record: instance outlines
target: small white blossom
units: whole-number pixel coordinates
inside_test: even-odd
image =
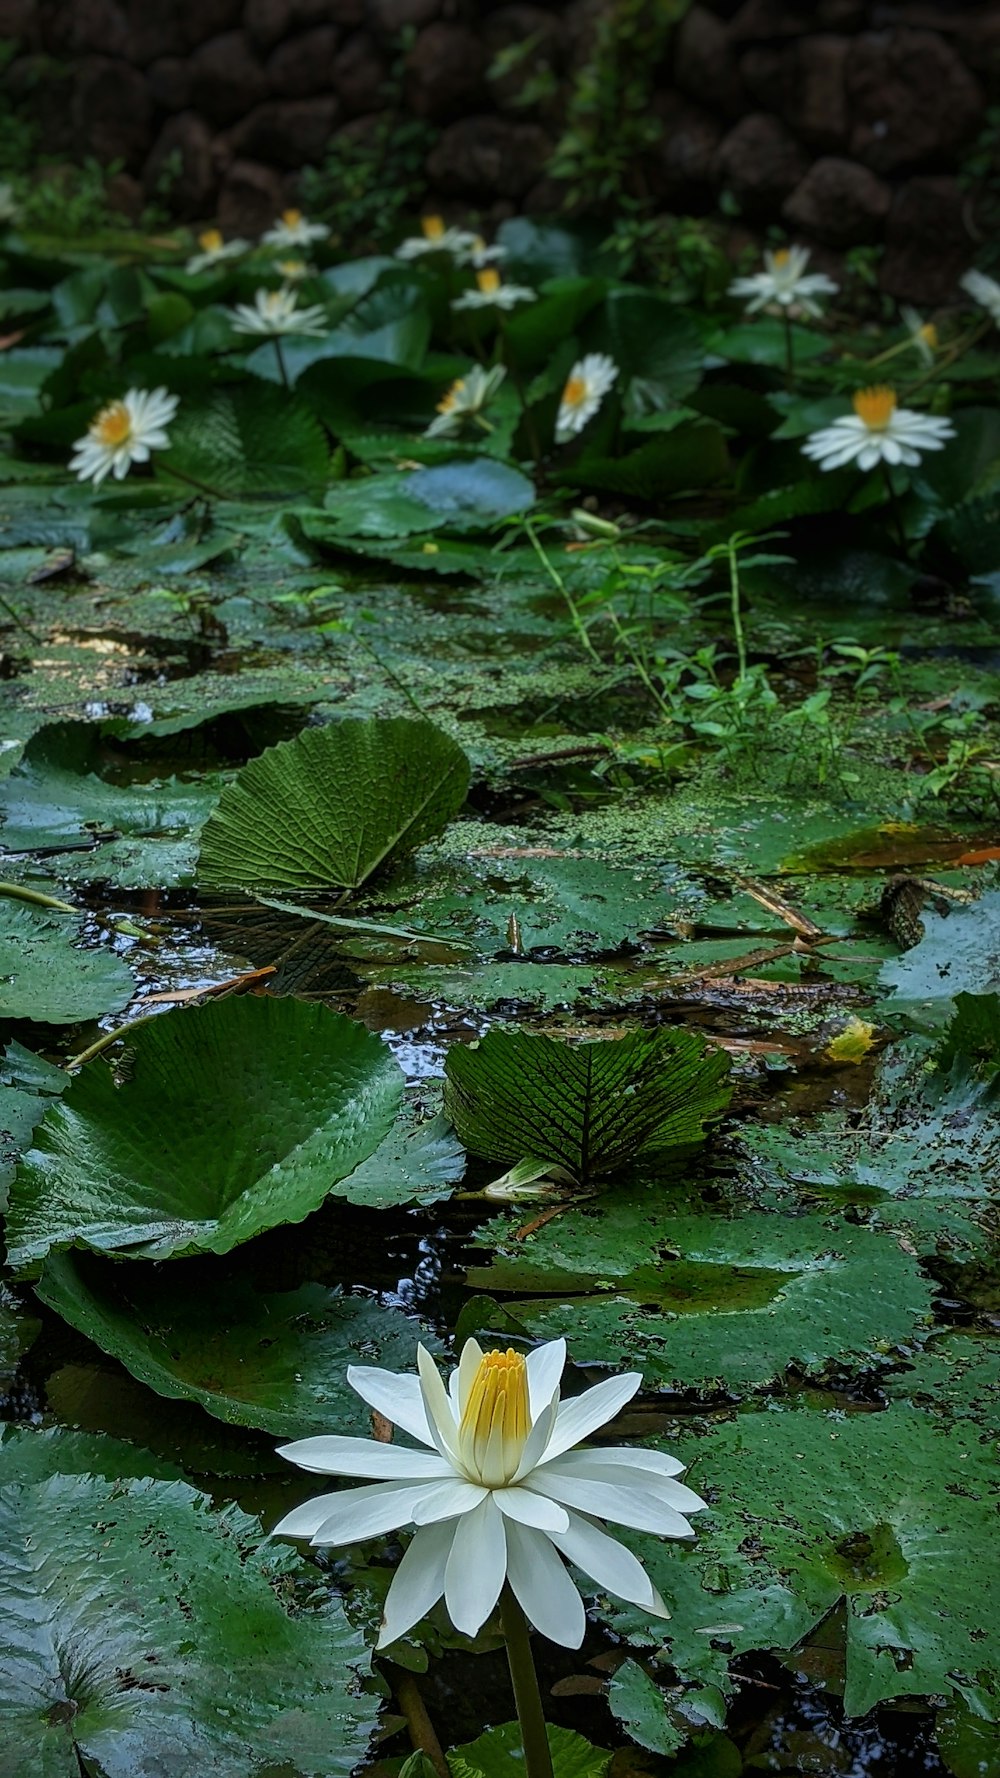
[[[236,237],[227,243],[219,230],[214,228],[201,232],[196,239],[199,251],[188,259],[185,269],[188,273],[193,275],[241,255],[249,250],[249,243]]]
[[[293,285],[301,282],[315,274],[315,268],[302,259],[287,259],[276,262],[275,269],[281,276],[286,285]]]
[[[602,353],[589,353],[573,365],[563,389],[556,421],[555,436],[557,443],[563,443],[582,430],[599,409],[605,397],[618,377],[618,368],[611,357]]]
[[[395,256],[405,260],[413,260],[432,253],[448,252],[461,262],[463,256],[470,252],[477,238],[472,232],[455,227],[446,227],[442,218],[437,215],[427,215],[421,219],[422,235],[405,238],[395,249]]]
[[[313,242],[326,239],[331,231],[323,224],[309,222],[298,209],[289,209],[282,213],[281,217],[261,238],[265,245],[281,248],[308,246]]]
[[[169,440],[165,427],[174,419],[179,403],[178,398],[161,387],[152,391],[130,390],[122,398],[112,401],[98,412],[84,436],[76,441],[69,466],[81,480],[92,479],[97,485],[111,472],[117,480],[123,479],[133,462],[147,462],[151,451],[168,448]]]
[[[816,296],[836,294],[839,286],[824,273],[806,274],[806,267],[810,257],[809,250],[793,245],[788,249],[764,250],[765,271],[736,279],[729,285],[729,295],[748,298],[746,313],[751,314],[773,305],[792,314],[803,313],[816,319],[822,316],[822,308],[814,300]]]
[[[241,304],[228,312],[235,332],[273,337],[288,334],[320,336],[328,331],[327,311],[321,306],[316,305],[299,309],[295,292],[285,287],[272,291],[261,288],[256,292],[253,305]]]
[[[472,236],[468,247],[458,253],[458,261],[460,265],[471,265],[476,271],[507,258],[507,251],[500,243],[487,244],[482,236]]]
[[[451,303],[455,311],[491,308],[509,310],[522,302],[536,300],[537,292],[529,287],[502,283],[500,274],[495,267],[488,266],[476,272],[476,289],[469,289]]]
[[[909,342],[917,352],[923,363],[929,367],[933,365],[936,352],[940,344],[937,328],[932,322],[925,322],[917,310],[907,305],[902,305],[900,313],[909,335]]]
[[[579,1449],[581,1441],[617,1414],[641,1385],[640,1373],[609,1378],[568,1401],[559,1399],[567,1346],[560,1338],[523,1357],[512,1350],[483,1353],[474,1339],[467,1341],[447,1388],[427,1350],[417,1346],[418,1376],[351,1366],[347,1379],[363,1400],[419,1443],[420,1449],[344,1436],[310,1437],[285,1446],[280,1454],[312,1473],[368,1479],[370,1486],[318,1496],[284,1516],[273,1534],[309,1538],[314,1545],[344,1546],[412,1524],[417,1528],[392,1581],[385,1604],[379,1647],[390,1645],[421,1620],[443,1595],[450,1621],[464,1634],[475,1635],[494,1609],[506,1580],[535,1629],[563,1647],[579,1648],[585,1631],[585,1608],[563,1560],[588,1573],[598,1586],[658,1617],[669,1614],[639,1560],[602,1528],[602,1519],[671,1539],[693,1536],[687,1517],[706,1503],[676,1479],[684,1467],[670,1456],[642,1447]]]
[[[1000,283],[977,270],[973,269],[965,274],[961,280],[961,287],[977,303],[986,309],[996,324],[1000,327]]]
[[[455,380],[437,405],[437,416],[426,429],[425,436],[454,436],[460,433],[466,423],[477,422],[484,427],[488,424],[481,418],[483,411],[502,384],[506,374],[505,366],[495,366],[488,370],[476,364],[465,375]]]
[[[891,388],[880,386],[856,392],[852,398],[854,412],[809,435],[801,449],[824,470],[833,470],[856,460],[860,469],[869,470],[881,461],[891,465],[916,466],[923,452],[940,449],[955,434],[951,420],[898,407],[895,394]]]

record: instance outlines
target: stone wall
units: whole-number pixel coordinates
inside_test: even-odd
[[[295,169],[320,160],[330,139],[369,131],[386,106],[386,82],[404,29],[411,31],[401,84],[403,113],[425,120],[435,133],[426,161],[429,194],[448,211],[476,207],[495,217],[520,207],[536,214],[557,207],[560,193],[545,173],[574,73],[589,58],[596,22],[612,0],[194,0],[0,0],[0,35],[18,45],[1,78],[8,102],[31,107],[47,153],[122,162],[115,193],[123,208],[138,208],[172,168],[171,203],[186,221],[217,216],[227,232],[254,232],[294,195]],[[655,75],[652,104],[663,125],[659,144],[638,171],[643,187],[662,210],[709,213],[726,193],[726,210],[752,231],[778,221],[831,257],[850,244],[885,243],[882,280],[889,293],[943,301],[976,250],[977,215],[955,175],[992,102],[1000,101],[1000,0],[938,5],[867,0],[708,0],[690,7]],[[531,47],[521,70],[497,72],[496,55],[526,41]],[[525,73],[531,74],[538,95],[525,105]]]

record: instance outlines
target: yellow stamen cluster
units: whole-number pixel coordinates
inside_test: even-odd
[[[302,222],[302,211],[293,208],[285,210],[282,214],[281,220],[287,227],[292,228],[296,227]]]
[[[518,1466],[530,1428],[529,1391],[525,1358],[512,1349],[502,1352],[496,1349],[483,1355],[470,1386],[459,1429],[459,1444],[468,1465],[486,1486],[503,1486],[511,1480]]]
[[[786,248],[781,248],[773,251],[771,255],[771,263],[773,268],[778,269],[784,269],[788,264],[790,260],[790,250]]]
[[[427,240],[437,240],[442,238],[445,232],[445,225],[442,217],[436,214],[423,216],[421,223],[422,233]]]
[[[200,233],[197,238],[200,249],[207,253],[217,253],[224,245],[222,233],[216,228],[211,228]]]
[[[921,340],[933,351],[937,350],[940,342],[937,327],[932,323],[925,323],[918,329],[917,338]]]
[[[132,419],[124,401],[116,400],[104,407],[97,415],[90,428],[91,435],[103,446],[114,449],[126,442],[132,431]]]
[[[494,294],[500,287],[500,275],[497,269],[493,267],[487,267],[477,272],[477,284],[480,291],[484,294]]]
[[[587,395],[587,384],[584,378],[578,376],[569,378],[565,384],[562,396],[562,405],[572,408],[578,407]]]
[[[851,399],[855,412],[869,430],[884,430],[891,420],[897,405],[896,394],[891,387],[880,385],[855,392]]]
[[[442,414],[450,412],[457,404],[462,392],[465,388],[465,378],[458,378],[451,385],[437,405],[437,411]]]

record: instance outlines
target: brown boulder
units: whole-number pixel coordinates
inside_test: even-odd
[[[419,33],[406,59],[405,88],[408,106],[417,117],[436,122],[445,122],[476,109],[485,98],[486,53],[481,37],[460,24],[432,23]]]
[[[22,48],[38,49],[41,43],[40,30],[41,23],[40,10],[34,0],[0,0],[0,38],[8,42],[14,41]]]
[[[880,269],[880,286],[893,297],[931,306],[954,300],[960,275],[966,270],[975,252],[965,222],[964,194],[957,180],[944,175],[912,178],[897,191],[888,216],[886,232],[887,242]]]
[[[714,186],[717,153],[725,127],[709,112],[687,100],[676,92],[669,90],[654,101],[654,110],[661,126],[661,132],[655,147],[643,162],[643,170],[650,195],[659,202],[678,209],[704,207]]]
[[[723,139],[716,160],[716,176],[738,201],[743,212],[751,218],[771,218],[805,175],[810,164],[798,143],[779,119],[764,113],[752,113],[738,123]]]
[[[515,122],[487,115],[463,119],[445,129],[427,159],[428,180],[447,194],[519,198],[542,178],[554,145],[546,131],[536,124]]]
[[[191,103],[191,84],[188,61],[179,57],[164,57],[152,63],[147,70],[146,76],[153,105],[159,110],[167,112],[177,112],[189,108]]]
[[[219,195],[217,209],[218,225],[226,237],[256,238],[268,227],[283,207],[284,197],[282,179],[272,168],[249,161],[235,160],[227,170]]]
[[[203,119],[190,110],[169,119],[163,126],[143,169],[143,186],[148,196],[156,195],[162,180],[166,185],[166,199],[172,212],[184,220],[200,219],[212,213],[218,180],[214,163],[211,132]]]
[[[783,216],[795,227],[831,246],[845,248],[878,240],[892,200],[891,188],[869,170],[855,162],[833,157],[823,157],[815,162],[783,206]]]
[[[263,67],[243,31],[231,31],[212,38],[201,45],[191,58],[190,67],[193,106],[214,125],[226,125],[243,117],[266,97],[268,88]]]
[[[383,37],[394,38],[406,27],[421,27],[439,17],[443,9],[442,0],[368,0],[368,16],[372,27]]]
[[[356,26],[364,22],[368,0],[246,0],[243,10],[243,26],[255,47],[264,51],[272,49],[293,32],[323,25]]]
[[[263,162],[292,171],[322,160],[338,112],[337,100],[332,95],[306,99],[268,102],[259,106],[231,130],[228,140],[236,159]]]
[[[75,73],[71,113],[76,142],[86,144],[88,152],[101,162],[122,161],[126,170],[134,171],[140,167],[150,145],[152,109],[145,80],[139,72],[127,63],[94,56],[83,61]]]
[[[745,106],[745,96],[730,32],[722,21],[703,5],[694,5],[689,9],[677,29],[674,42],[674,82],[681,93],[731,117],[739,117]]]
[[[341,33],[335,25],[315,27],[292,38],[279,46],[268,61],[266,71],[271,90],[277,96],[290,98],[309,97],[331,91],[333,61]]]
[[[980,127],[984,101],[980,85],[945,39],[929,32],[903,28],[879,33],[867,33],[856,39],[847,68],[846,83],[853,128],[850,139],[851,154],[882,174],[926,162],[953,159]]]
[[[852,48],[850,38],[822,33],[780,45],[751,49],[741,58],[740,71],[748,91],[761,106],[777,114],[803,141],[820,148],[846,147],[850,124],[844,71]]]
[[[377,110],[384,102],[384,87],[388,69],[373,39],[367,32],[353,32],[333,60],[332,83],[343,113],[354,116]]]
[[[239,25],[243,0],[124,0],[131,36],[130,58],[143,66],[156,59],[191,52],[202,42]]]

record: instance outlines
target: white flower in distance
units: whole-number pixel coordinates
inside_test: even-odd
[[[965,274],[961,280],[961,287],[979,304],[987,310],[996,324],[1000,327],[1000,283],[977,270],[973,269]]]
[[[416,1450],[345,1436],[313,1437],[283,1447],[280,1454],[313,1473],[369,1478],[372,1485],[313,1499],[284,1516],[273,1534],[308,1537],[314,1545],[346,1545],[411,1525],[417,1528],[389,1588],[378,1646],[390,1645],[420,1620],[442,1596],[453,1625],[474,1636],[495,1608],[505,1580],[536,1629],[564,1647],[579,1648],[585,1629],[584,1604],[564,1565],[564,1558],[588,1573],[599,1586],[657,1616],[670,1615],[637,1558],[600,1527],[602,1519],[674,1539],[694,1535],[684,1515],[705,1507],[700,1497],[674,1479],[684,1466],[665,1454],[638,1447],[577,1449],[581,1440],[615,1416],[641,1385],[639,1373],[608,1379],[566,1403],[559,1399],[567,1348],[563,1339],[548,1343],[525,1358],[511,1350],[485,1353],[469,1339],[446,1387],[429,1353],[418,1345],[418,1376],[350,1366],[347,1379],[364,1401],[427,1448]]]
[[[451,305],[454,310],[473,310],[492,307],[509,310],[522,302],[536,300],[537,292],[530,288],[513,284],[503,284],[499,272],[495,267],[487,266],[476,273],[476,288],[465,291]]]
[[[84,436],[76,441],[69,466],[81,480],[92,479],[97,485],[111,472],[117,480],[122,480],[134,462],[147,462],[152,451],[168,448],[169,440],[165,427],[175,418],[179,399],[161,387],[152,391],[130,390],[122,398],[112,401],[98,412]]]
[[[467,423],[477,423],[484,427],[489,426],[482,417],[484,410],[501,385],[506,375],[505,366],[499,365],[488,370],[476,364],[462,377],[455,379],[437,405],[437,416],[426,429],[425,437],[458,435]]]
[[[199,251],[188,259],[185,269],[190,274],[196,274],[241,255],[249,250],[249,242],[236,238],[226,242],[219,230],[214,228],[201,232],[196,239]]]
[[[856,460],[862,470],[872,469],[880,460],[890,465],[916,466],[924,452],[939,449],[955,434],[951,420],[898,407],[895,393],[890,387],[880,386],[856,392],[852,398],[854,412],[809,435],[801,449],[825,470],[838,468]]]
[[[900,313],[909,335],[909,343],[916,351],[925,365],[932,366],[940,343],[938,331],[933,322],[925,322],[917,310],[907,305],[902,305]]]
[[[563,443],[581,431],[599,409],[605,396],[611,389],[618,376],[618,368],[610,356],[600,353],[589,353],[573,365],[563,389],[556,421],[555,436],[557,443]]]
[[[12,185],[8,182],[0,182],[0,223],[7,222],[13,220],[17,213],[17,206]]]
[[[752,314],[772,304],[791,313],[803,313],[814,318],[822,317],[822,307],[814,300],[817,296],[836,294],[839,286],[825,274],[805,272],[810,256],[808,249],[794,246],[786,249],[764,250],[765,271],[735,279],[729,286],[730,295],[749,298],[745,312]]]
[[[405,260],[413,260],[431,253],[447,252],[460,259],[470,252],[477,238],[472,232],[455,227],[446,227],[442,217],[435,214],[424,216],[421,220],[421,235],[406,238],[395,248],[395,256]]]
[[[476,270],[480,270],[496,262],[502,261],[507,255],[507,251],[500,243],[487,244],[482,236],[470,236],[468,247],[460,250],[458,257],[460,265],[470,265]]]
[[[235,332],[269,336],[289,334],[320,336],[327,332],[328,323],[325,309],[318,305],[299,309],[295,292],[284,287],[274,291],[260,289],[256,292],[253,305],[239,304],[229,314]]]
[[[331,232],[326,225],[311,222],[297,209],[287,209],[262,237],[262,241],[265,245],[281,248],[305,246],[328,237]]]

